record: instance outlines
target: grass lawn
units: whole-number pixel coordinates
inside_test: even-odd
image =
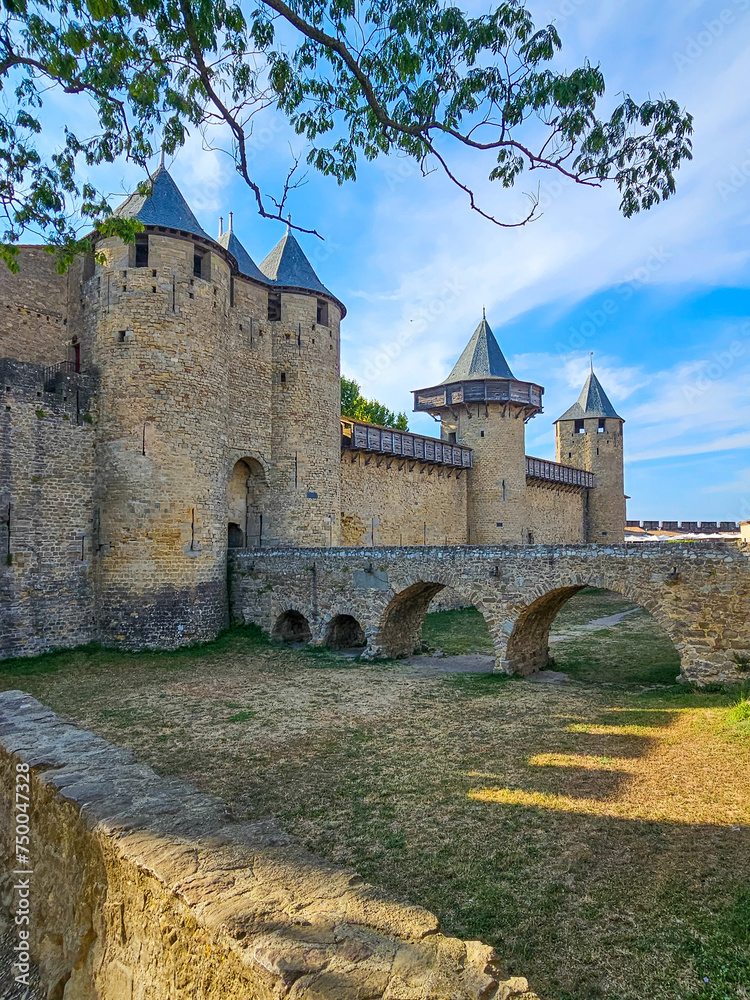
[[[364,664],[269,644],[251,630],[232,631],[212,645],[180,653],[135,655],[85,649],[0,665],[0,687],[25,689],[58,711],[133,751],[161,773],[179,776],[228,800],[237,819],[271,815],[313,851],[354,868],[400,897],[430,907],[448,932],[482,939],[498,948],[506,974],[525,975],[541,1000],[746,1000],[750,995],[750,709],[739,703],[739,692],[695,692],[670,683],[678,670],[648,616],[628,615],[618,625],[587,630],[588,621],[617,613],[617,599],[596,592],[573,598],[555,625],[567,637],[552,645],[557,667],[577,678],[563,685],[544,685],[488,674],[427,673],[400,662]],[[472,610],[429,616],[425,640],[449,653],[483,649],[481,620]]]

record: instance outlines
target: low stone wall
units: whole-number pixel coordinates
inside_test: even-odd
[[[466,942],[442,935],[437,919],[425,910],[393,901],[358,877],[305,852],[268,821],[233,823],[222,802],[135,762],[134,755],[64,721],[27,694],[17,691],[0,694],[0,822],[3,864],[2,900],[5,911],[13,908],[16,859],[12,837],[15,779],[19,766],[30,768],[30,949],[48,997],[63,1000],[257,1000],[288,997],[299,1000],[506,1000],[527,991],[525,979],[500,980],[496,953],[479,942]]]

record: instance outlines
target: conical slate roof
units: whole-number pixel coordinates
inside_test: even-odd
[[[259,267],[265,278],[279,285],[303,290],[320,292],[330,297],[335,298],[329,290],[322,284],[291,231],[287,232],[281,240],[261,263]]]
[[[450,374],[442,384],[465,380],[493,378],[511,379],[515,378],[484,315],[482,319]]]
[[[238,268],[242,275],[252,278],[261,282],[267,283],[267,279],[259,269],[234,233],[232,227],[218,238],[218,243],[231,254],[232,254],[237,262]]]
[[[114,211],[117,216],[137,219],[147,226],[158,226],[177,230],[199,236],[205,239],[210,239],[198,222],[168,171],[161,165],[154,175],[151,194],[147,196],[136,193],[132,195]]]
[[[609,417],[623,420],[616,412],[597,377],[592,369],[584,385],[578,400],[558,419],[561,420],[591,418],[602,418]]]

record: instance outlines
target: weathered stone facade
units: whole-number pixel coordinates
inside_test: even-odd
[[[93,539],[95,436],[91,419],[92,383],[86,376],[59,375],[52,392],[44,392],[44,368],[35,364],[0,360],[0,386],[3,394],[0,412],[0,649],[6,656],[31,655],[55,646],[71,646],[90,641],[94,633]]]
[[[33,865],[30,887],[29,945],[47,995],[72,1000],[268,1000],[272,997],[294,1000],[482,1000],[504,1000],[527,993],[527,982],[519,977],[503,980],[496,952],[477,941],[463,941],[442,934],[436,917],[423,908],[397,903],[356,875],[305,852],[268,820],[234,824],[220,801],[178,781],[157,776],[149,767],[136,763],[132,753],[65,722],[28,695],[15,691],[0,693],[0,850],[5,874],[0,889],[5,910],[13,909],[17,862],[12,838],[16,775],[28,776]]]
[[[648,610],[671,638],[681,658],[681,679],[701,685],[745,681],[750,663],[750,549],[733,543],[684,544],[657,543],[648,545],[593,546],[589,545],[549,546],[273,550],[233,554],[231,599],[234,620],[257,624],[272,634],[283,635],[284,620],[292,613],[299,627],[301,620],[313,643],[324,643],[332,622],[341,615],[355,618],[364,631],[370,657],[407,655],[420,645],[423,619],[432,600],[445,587],[466,603],[476,606],[483,614],[494,643],[498,670],[525,675],[549,663],[549,627],[563,604],[585,586],[614,590]]]
[[[440,466],[432,463],[358,451],[343,451],[341,458],[341,544],[350,546],[365,545],[406,546],[444,544],[464,544],[466,540],[468,471]]]

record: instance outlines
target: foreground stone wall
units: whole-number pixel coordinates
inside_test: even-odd
[[[437,919],[425,909],[394,902],[350,871],[342,870],[300,849],[270,821],[232,823],[222,802],[175,780],[159,778],[148,766],[137,764],[132,753],[65,722],[28,695],[17,691],[0,694],[0,815],[3,907],[13,911],[16,859],[11,837],[17,767],[31,767],[30,833],[33,868],[30,890],[30,949],[49,997],[71,1000],[265,1000],[288,997],[297,1000],[504,1000],[526,992],[525,979],[501,980],[497,955],[487,946],[442,935]]]
[[[0,657],[37,654],[50,648],[83,644],[95,638],[93,583],[94,539],[93,522],[94,456],[94,432],[90,414],[93,387],[85,377],[61,375],[53,393],[44,391],[43,368],[39,365],[0,360],[0,385],[3,391],[3,405],[0,411]]]
[[[307,619],[314,643],[324,643],[331,620],[342,615],[353,616],[363,628],[368,645],[367,655],[407,656],[420,645],[423,620],[432,601],[445,587],[482,612],[493,640],[498,670],[525,675],[549,663],[549,628],[562,605],[585,585],[614,591],[646,608],[671,638],[681,657],[681,679],[699,684],[742,682],[750,669],[750,549],[734,543],[648,544],[611,545],[334,549],[275,549],[231,555],[231,602],[233,618],[279,634],[279,626],[291,611]]]
[[[344,450],[341,456],[341,501],[342,543],[346,545],[412,545],[433,544],[464,544],[467,533],[467,472],[399,457],[348,450]]]

